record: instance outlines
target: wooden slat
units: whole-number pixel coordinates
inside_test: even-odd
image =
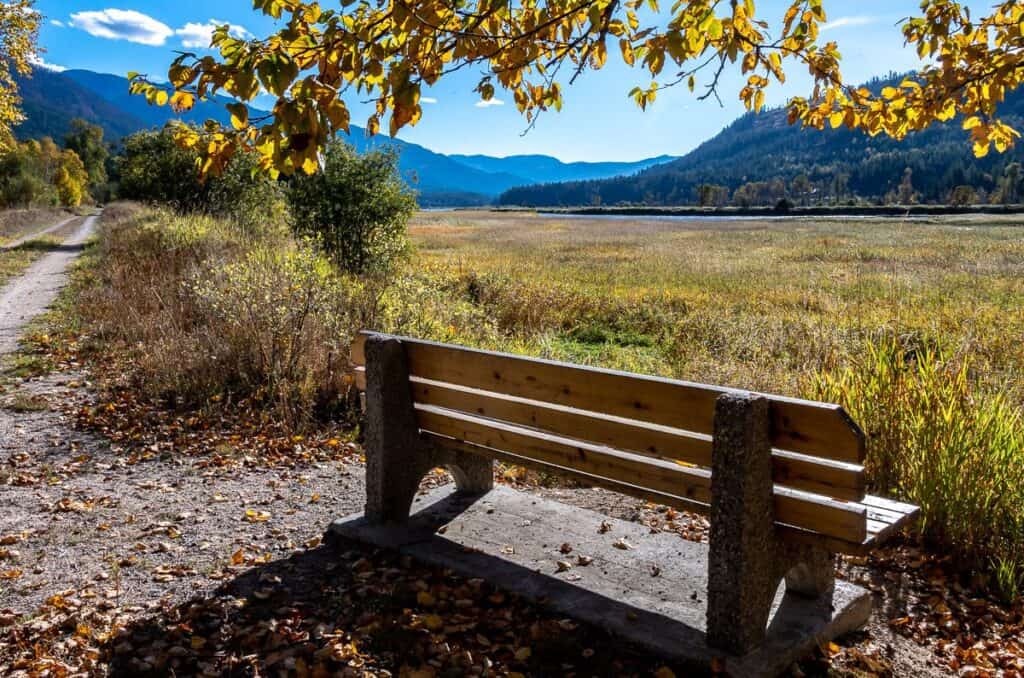
[[[546,463],[579,470],[590,475],[604,477],[705,503],[710,503],[711,474],[708,470],[681,466],[672,462],[659,461],[519,427],[492,421],[428,405],[416,405],[420,429],[494,449],[505,450]]]
[[[488,419],[419,403],[416,407],[420,428],[425,431],[492,449],[510,452],[521,457],[650,490],[706,504],[710,502],[711,475],[709,470],[681,466],[675,462],[653,459]],[[864,507],[854,503],[841,502],[776,486],[773,498],[776,521],[855,543],[863,541],[866,535]]]
[[[659,459],[684,462],[704,467],[711,466],[712,437],[603,415],[598,415],[564,407],[416,378],[411,381],[414,402],[470,413],[483,417],[541,430],[574,439],[605,445]],[[778,484],[847,501],[857,501],[865,495],[863,467],[775,450],[773,454],[773,480]]]
[[[405,345],[411,374],[424,378],[494,392],[706,434],[713,433],[714,402],[719,396],[732,390],[719,387],[453,346],[404,337],[396,337]],[[774,446],[786,450],[858,464],[863,461],[864,441],[862,432],[839,406],[768,395],[771,406]],[[352,345],[351,358],[356,365],[365,365],[365,332]]]
[[[430,442],[441,447],[490,457],[514,465],[570,478],[587,485],[600,487],[654,503],[700,514],[708,514],[711,508],[708,504],[590,474],[574,469],[546,463],[527,457],[520,456],[510,452],[488,448],[427,431],[420,434]],[[802,542],[826,548],[837,553],[860,554],[866,551],[864,541],[852,542],[784,524],[777,524],[776,528],[783,539]]]
[[[866,506],[868,517],[868,534],[864,545],[870,547],[881,543],[893,534],[916,519],[920,507],[875,496],[866,496],[862,503]]]
[[[919,507],[911,504],[876,496],[870,495],[864,498],[863,503],[869,506],[889,511],[904,517],[908,516],[913,517],[919,512]]]
[[[587,473],[579,470],[548,463],[502,450],[493,449],[423,430],[421,435],[433,444],[446,448],[494,458],[505,463],[530,469],[545,473],[550,473],[569,478],[590,486],[600,487],[632,496],[657,504],[669,506],[696,513],[707,514],[710,507],[705,503],[659,492],[646,488]]]

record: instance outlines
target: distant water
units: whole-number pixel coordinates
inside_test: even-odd
[[[797,221],[811,220],[816,221],[827,220],[831,221],[840,220],[920,220],[934,218],[929,215],[851,215],[847,214],[825,215],[784,215],[776,214],[754,215],[726,215],[693,213],[687,214],[640,215],[630,214],[611,214],[607,213],[593,214],[583,214],[560,212],[541,212],[537,215],[549,218],[612,220],[696,221],[772,221],[776,220]]]

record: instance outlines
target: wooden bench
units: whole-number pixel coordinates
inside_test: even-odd
[[[711,524],[708,571],[707,641],[711,646],[743,655],[762,643],[773,598],[783,578],[787,593],[815,597],[830,596],[835,584],[835,553],[861,554],[914,518],[918,507],[865,494],[864,434],[839,406],[460,347],[415,339],[363,332],[351,347],[359,386],[366,394],[367,520],[400,521],[406,520],[420,480],[432,467],[449,467],[460,491],[482,493],[493,487],[493,460],[557,474],[660,504],[709,515]]]

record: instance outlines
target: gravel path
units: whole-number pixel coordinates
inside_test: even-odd
[[[78,217],[73,216],[65,219],[57,223],[47,227],[42,230],[26,234],[0,247],[0,250],[8,250],[16,248],[25,243],[30,241],[58,231],[58,230]]]
[[[43,312],[56,298],[59,291],[66,281],[66,268],[80,254],[83,244],[92,233],[97,217],[92,216],[85,219],[76,232],[60,246],[31,265],[25,272],[0,291],[0,356],[13,352],[18,347],[18,340],[26,325],[35,317]],[[59,228],[63,223],[54,228]]]

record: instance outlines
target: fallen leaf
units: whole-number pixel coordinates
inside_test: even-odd
[[[251,523],[267,522],[271,516],[268,512],[260,511],[249,509],[245,511],[244,520]]]

